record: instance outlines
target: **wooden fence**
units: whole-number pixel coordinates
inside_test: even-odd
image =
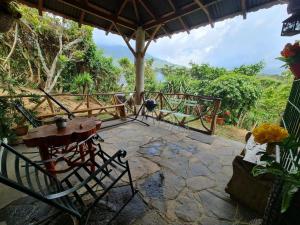
[[[191,129],[209,134],[213,134],[215,131],[218,111],[220,107],[221,99],[208,96],[201,96],[185,94],[175,94],[156,92],[145,92],[143,95],[143,99],[154,99],[159,104],[153,115],[148,115],[160,120],[189,128]],[[99,116],[102,121],[128,117],[136,113],[136,107],[134,103],[134,93],[106,93],[84,94],[75,94],[65,93],[63,94],[52,94],[53,97],[60,102],[75,115],[80,116]],[[41,119],[61,115],[66,115],[67,113],[61,109],[58,105],[45,95],[29,94],[31,95],[0,96],[0,98],[4,98],[13,101],[18,100],[23,102],[24,106],[38,118]],[[174,112],[174,117],[170,115],[163,115],[160,111],[165,109]],[[170,102],[173,98],[186,103],[184,104],[179,103],[175,105]],[[179,119],[179,113],[189,116],[189,120],[185,116]]]
[[[95,94],[53,94],[52,96],[60,102],[74,114],[80,116],[102,116],[101,120],[107,120],[121,118],[133,113],[132,107],[127,106],[127,102],[120,102],[116,95],[119,93],[97,93]],[[17,100],[22,102],[26,108],[28,110],[35,115],[39,119],[47,118],[60,115],[66,115],[67,113],[61,109],[58,105],[45,95],[30,94],[28,95],[0,96],[1,99],[6,99],[10,101],[15,101]]]
[[[154,99],[158,105],[155,111],[149,113],[148,111],[148,116],[156,118],[156,119],[171,123],[207,134],[215,134],[216,125],[218,114],[221,104],[221,99],[209,96],[203,96],[186,94],[180,93],[176,94],[156,92],[145,92],[144,99]]]

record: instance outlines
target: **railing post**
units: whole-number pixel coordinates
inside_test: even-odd
[[[87,101],[87,105],[88,113],[88,117],[91,117],[92,115],[92,110],[88,110],[90,109],[90,98],[88,93],[86,97]]]
[[[211,134],[214,134],[215,132],[216,127],[216,123],[218,115],[217,114],[221,106],[221,101],[220,99],[216,99],[215,101],[214,99],[214,108],[212,116],[211,127]]]
[[[54,110],[53,105],[51,101],[47,95],[46,97],[47,101],[49,105],[51,112],[54,114],[55,111]]]
[[[163,108],[163,96],[161,95],[163,95],[161,91],[159,94],[160,108],[161,111]]]

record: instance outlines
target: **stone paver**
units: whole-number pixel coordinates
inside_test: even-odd
[[[232,160],[243,148],[244,144],[218,137],[214,137],[214,141],[210,145],[188,138],[186,133],[179,129],[166,130],[166,124],[149,122],[150,128],[137,123],[131,123],[111,129],[101,131],[100,134],[106,141],[101,145],[105,151],[111,154],[121,148],[127,150],[127,156],[131,169],[134,182],[140,193],[124,210],[114,224],[153,225],[177,224],[206,225],[234,225],[241,224],[246,225],[257,216],[230,199],[224,189],[232,174]],[[11,205],[0,211],[0,223],[3,210],[12,210]],[[97,218],[97,212],[92,212],[98,222],[104,218]],[[27,205],[22,203],[20,207]]]

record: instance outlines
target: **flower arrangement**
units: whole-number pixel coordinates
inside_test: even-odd
[[[277,125],[273,124],[269,124],[265,123],[258,127],[253,130],[254,139],[257,143],[271,145],[278,145],[276,152],[277,157],[268,153],[268,146],[265,152],[261,152],[257,154],[262,155],[260,160],[266,163],[263,165],[258,165],[253,168],[252,173],[255,177],[263,174],[271,174],[275,176],[281,180],[283,187],[281,193],[281,195],[277,197],[281,199],[281,213],[286,212],[290,205],[294,195],[300,187],[300,165],[299,167],[300,159],[300,155],[299,151],[300,143],[296,138],[289,134],[287,130]],[[295,165],[297,169],[293,171],[288,170],[286,167],[287,154],[292,154],[291,163]]]
[[[265,123],[258,127],[253,130],[254,141],[260,144],[271,143],[278,143],[283,141],[289,135],[287,130],[275,124],[271,124]]]
[[[290,69],[297,78],[300,78],[300,42],[298,41],[297,41],[293,44],[289,43],[285,45],[284,49],[281,52],[281,57],[277,58],[280,60],[284,62],[285,62],[285,67],[289,67]]]

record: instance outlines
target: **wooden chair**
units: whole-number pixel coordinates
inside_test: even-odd
[[[15,189],[31,196],[58,209],[59,213],[63,212],[68,214],[75,218],[81,224],[86,224],[89,219],[90,212],[93,207],[97,206],[97,203],[108,203],[107,199],[111,193],[112,189],[116,187],[120,182],[122,177],[127,176],[130,190],[128,198],[122,200],[122,206],[114,210],[114,214],[110,219],[108,223],[110,223],[130,201],[136,193],[136,191],[133,186],[131,175],[128,162],[121,160],[126,156],[126,152],[122,150],[117,151],[112,157],[107,154],[98,147],[95,153],[96,158],[95,163],[88,160],[80,166],[75,169],[68,175],[64,178],[60,180],[50,174],[42,167],[24,156],[5,143],[0,142],[0,182]],[[94,163],[96,168],[95,172],[91,172],[88,168],[89,163]],[[40,221],[44,223],[58,214],[54,214]],[[92,201],[84,201],[84,199],[92,199]],[[122,186],[125,184],[122,180]],[[8,170],[10,165],[10,170]]]

